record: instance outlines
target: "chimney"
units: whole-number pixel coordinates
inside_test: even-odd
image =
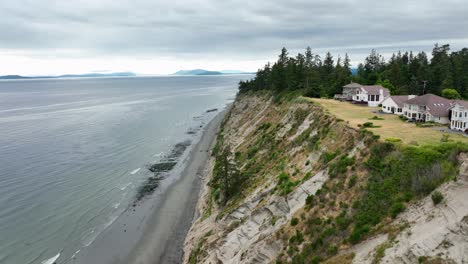
[[[408,95],[408,100],[411,99],[416,98],[414,97],[418,97],[415,95]]]

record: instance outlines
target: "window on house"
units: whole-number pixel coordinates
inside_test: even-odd
[[[381,95],[376,95],[375,97],[375,101],[379,101],[379,96]]]

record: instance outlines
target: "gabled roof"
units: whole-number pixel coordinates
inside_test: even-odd
[[[447,117],[448,115],[449,110],[452,106],[452,101],[448,99],[432,94],[424,94],[426,95],[419,96],[415,98],[411,99],[406,102],[406,104],[409,104],[421,106],[426,106],[427,112],[428,112],[432,115],[438,117]]]
[[[362,87],[362,85],[357,83],[352,82],[348,84],[342,87],[346,88],[358,88]]]
[[[390,93],[388,89],[383,87],[379,85],[370,85],[366,86],[362,86],[361,88],[366,91],[369,95],[376,95],[380,94],[380,90],[383,90],[384,97],[386,97],[390,95]]]
[[[392,99],[399,108],[402,108],[406,102],[410,99],[411,99],[411,95],[401,95],[397,96],[390,96],[389,99]]]
[[[457,104],[464,107],[464,108],[468,109],[468,101],[464,100],[454,100],[452,106],[452,107],[456,104]]]

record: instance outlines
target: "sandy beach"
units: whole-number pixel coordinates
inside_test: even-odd
[[[183,253],[183,246],[186,235],[194,219],[201,186],[200,176],[206,167],[210,152],[221,123],[226,111],[221,111],[203,129],[200,139],[190,150],[181,161],[180,169],[174,171],[175,181],[161,182],[161,190],[150,196],[137,206],[129,209],[121,216],[102,234],[96,240],[87,250],[78,256],[73,263],[100,263],[105,264],[126,263],[144,264],[165,263],[182,263]]]
[[[157,211],[154,212],[145,228],[143,236],[124,263],[146,264],[153,263],[181,263],[183,255],[183,245],[185,237],[193,221],[201,182],[199,177],[205,168],[206,162],[209,158],[211,148],[222,120],[224,116],[224,112],[220,112],[205,128],[203,134],[199,142],[192,149],[188,160],[180,179],[171,186],[169,188]]]

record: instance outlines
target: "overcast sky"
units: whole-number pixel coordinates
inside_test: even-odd
[[[420,1],[395,0],[389,1],[361,0],[259,0],[241,1],[219,0],[79,0],[1,0],[0,7],[0,74],[23,74],[28,75],[95,72],[104,71],[130,71],[146,74],[166,74],[181,69],[201,68],[213,70],[234,69],[254,71],[269,61],[275,60],[282,46],[286,46],[292,55],[309,46],[320,55],[330,50],[334,55],[349,53],[354,66],[362,61],[372,48],[385,55],[398,50],[430,51],[435,42],[451,44],[453,50],[468,46],[468,0]]]

